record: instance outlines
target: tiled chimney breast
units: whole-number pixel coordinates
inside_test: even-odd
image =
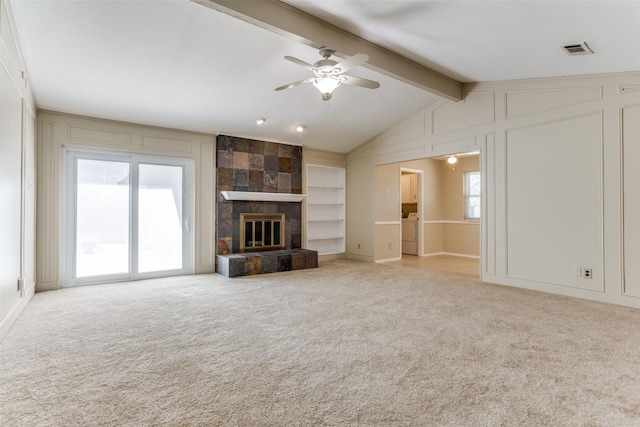
[[[285,249],[301,249],[301,203],[281,202],[226,201],[220,191],[241,191],[302,194],[302,147],[284,144],[220,135],[217,138],[217,184],[216,188],[217,204],[216,226],[217,244],[217,255],[239,252],[239,233],[240,213],[284,213],[286,218],[285,231]]]

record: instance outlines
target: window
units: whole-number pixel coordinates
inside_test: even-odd
[[[465,220],[480,220],[481,182],[480,172],[475,171],[473,172],[468,172],[464,173],[464,187],[465,209]]]
[[[92,283],[190,273],[192,269],[191,243],[193,238],[188,226],[191,221],[192,179],[192,164],[191,160],[67,149],[65,158],[66,186],[65,190],[66,214],[65,285]]]

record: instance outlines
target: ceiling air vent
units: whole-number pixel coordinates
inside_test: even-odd
[[[591,49],[587,44],[588,43],[584,42],[580,44],[575,44],[567,45],[563,46],[563,48],[567,54],[572,55],[583,55],[592,54],[594,53]]]

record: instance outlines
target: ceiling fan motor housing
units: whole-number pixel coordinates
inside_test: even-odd
[[[327,59],[332,56],[335,52],[335,50],[327,47],[325,46],[324,46],[319,49],[319,51],[320,55]]]

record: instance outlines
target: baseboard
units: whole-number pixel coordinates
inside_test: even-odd
[[[396,261],[400,261],[403,259],[400,257],[395,257],[397,258],[380,259],[375,261],[375,263],[382,263]]]
[[[374,260],[372,256],[367,255],[363,255],[351,253],[347,253],[346,256],[347,259],[352,260],[366,262],[374,262]]]
[[[17,319],[29,302],[33,296],[35,292],[35,283],[32,283],[26,291],[24,296],[21,300],[19,304],[15,306],[9,315],[5,319],[0,326],[0,341],[4,338],[7,333],[11,328]]]
[[[334,254],[318,255],[318,260],[321,261],[328,261],[342,259],[346,259],[347,257],[346,253],[337,253],[339,254]]]
[[[480,257],[475,255],[461,254],[457,253],[443,252],[438,252],[434,253],[430,253],[422,255],[424,257],[438,256],[442,255],[469,258],[476,259],[480,259]]]

